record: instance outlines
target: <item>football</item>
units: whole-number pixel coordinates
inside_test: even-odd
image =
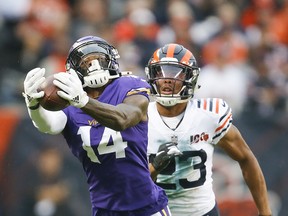
[[[51,75],[47,77],[44,83],[42,84],[38,90],[38,91],[42,91],[43,90],[45,94],[44,95],[39,101],[40,105],[47,110],[54,111],[58,111],[63,109],[68,106],[69,106],[69,102],[58,96],[57,91],[61,90],[56,86],[53,83],[54,78],[53,75]]]

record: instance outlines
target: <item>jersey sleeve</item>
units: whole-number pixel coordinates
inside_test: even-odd
[[[128,77],[124,77],[122,86],[123,85],[128,88],[126,96],[132,96],[130,95],[140,94],[145,96],[148,98],[150,94],[150,85],[144,80],[138,77],[134,76],[130,76]]]
[[[233,121],[232,110],[226,102],[222,99],[218,98],[214,98],[213,101],[213,102],[215,105],[217,111],[216,114],[218,120],[216,122],[216,127],[214,132],[214,136],[212,138],[212,142],[213,144],[217,144],[221,138],[225,135],[231,126]]]

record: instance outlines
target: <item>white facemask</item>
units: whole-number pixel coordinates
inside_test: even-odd
[[[93,88],[98,88],[103,86],[108,83],[110,76],[110,74],[108,70],[103,70],[99,64],[99,62],[96,58],[95,60],[92,60],[91,63],[92,65],[87,69],[90,71],[89,75],[84,77],[84,83],[83,87],[88,87],[86,86]]]

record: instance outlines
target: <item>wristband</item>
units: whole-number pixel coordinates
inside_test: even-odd
[[[29,107],[27,107],[31,110],[36,110],[40,107],[40,103],[37,103],[36,105]]]

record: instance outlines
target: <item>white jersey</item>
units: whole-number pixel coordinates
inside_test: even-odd
[[[157,177],[157,184],[164,188],[169,198],[169,206],[173,215],[180,216],[201,216],[211,210],[215,204],[215,196],[212,185],[212,160],[214,149],[214,145],[226,134],[232,123],[232,117],[231,108],[222,99],[214,98],[207,98],[205,99],[193,99],[188,102],[183,119],[175,118],[176,124],[180,123],[175,129],[171,129],[159,114],[156,107],[156,102],[150,102],[148,110],[149,121],[148,134],[149,141],[148,146],[148,155],[157,153],[159,145],[172,140],[178,140],[178,147],[183,155],[175,158],[175,161],[171,161],[168,167],[163,170]]]

